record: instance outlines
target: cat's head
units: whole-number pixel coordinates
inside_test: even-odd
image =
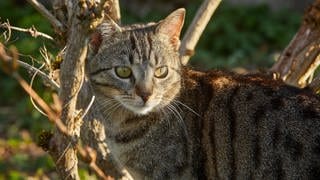
[[[185,13],[185,9],[178,9],[163,20],[157,23],[141,25],[134,25],[121,28],[114,23],[110,22],[103,23],[92,37],[90,45],[90,54],[87,63],[87,74],[91,82],[95,92],[103,104],[107,104],[106,108],[118,105],[117,107],[126,109],[140,115],[161,109],[172,101],[178,93],[180,89],[180,68],[181,66],[178,51],[180,43],[179,38],[181,30],[183,25]]]

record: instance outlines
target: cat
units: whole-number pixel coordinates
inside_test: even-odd
[[[107,142],[113,157],[129,172],[133,179],[320,179],[320,102],[319,97],[307,88],[301,89],[289,86],[280,80],[261,74],[238,75],[230,72],[214,71],[201,72],[182,65],[179,59],[179,37],[184,21],[185,9],[178,9],[161,21],[156,23],[120,27],[110,21],[103,23],[91,37],[90,50],[86,64],[86,73],[98,102],[98,108],[103,115],[107,135]]]

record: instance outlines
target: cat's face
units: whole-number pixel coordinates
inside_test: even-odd
[[[102,24],[100,28],[100,34],[97,34],[92,40],[93,48],[96,53],[87,62],[88,75],[96,93],[102,101],[102,105],[104,105],[112,111],[116,108],[124,108],[136,114],[146,114],[156,110],[160,110],[170,102],[178,93],[180,89],[180,62],[178,52],[180,31],[182,27],[185,13],[184,9],[179,9],[171,14],[165,19],[158,24],[147,26],[143,28],[128,27],[121,29],[110,23]]]

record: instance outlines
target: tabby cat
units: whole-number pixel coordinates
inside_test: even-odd
[[[104,116],[107,135],[107,142],[113,157],[125,167],[134,179],[320,179],[320,98],[307,89],[300,89],[286,85],[280,80],[276,80],[266,75],[239,75],[227,72],[219,71],[200,72],[181,65],[178,52],[179,46],[179,36],[183,25],[185,13],[185,9],[178,9],[163,20],[157,23],[119,27],[115,23],[106,22],[101,25],[91,39],[90,48],[90,54],[87,59],[86,71],[93,90],[97,98],[100,109]]]

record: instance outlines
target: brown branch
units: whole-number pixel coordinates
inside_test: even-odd
[[[62,64],[60,66],[60,100],[55,100],[55,102],[61,102],[61,114],[60,118],[67,131],[60,131],[59,126],[50,139],[49,148],[49,153],[55,161],[58,173],[62,179],[79,179],[77,165],[77,152],[83,152],[83,150],[76,144],[80,135],[80,129],[82,122],[82,118],[89,118],[85,113],[92,114],[89,109],[92,104],[91,102],[88,108],[82,108],[87,105],[79,103],[78,93],[82,85],[84,74],[84,60],[86,56],[86,49],[87,51],[86,40],[90,31],[96,27],[103,19],[104,13],[110,11],[110,6],[106,6],[106,0],[103,0],[99,3],[90,4],[95,1],[75,0],[66,1],[60,0],[60,4],[63,9],[57,10],[62,13],[67,13],[67,15],[59,16],[63,23],[69,27],[63,32],[68,32],[68,34],[63,34],[67,40],[66,47]],[[98,151],[98,164],[108,165],[109,163],[104,153],[108,151],[105,145],[101,150],[101,143],[105,143],[98,140],[94,140],[94,146]],[[88,152],[86,156],[90,156],[90,168],[94,170],[100,178],[111,178],[102,174],[110,171],[103,166],[105,168],[101,170],[95,162],[96,160],[95,156]],[[119,177],[119,170],[116,169],[113,175]],[[118,7],[118,14],[115,19],[120,19],[120,11]],[[83,153],[79,153],[80,157],[85,158]],[[36,2],[38,1],[27,0],[30,2]],[[110,169],[114,169],[113,168],[110,162]],[[89,143],[93,142],[90,138]],[[54,107],[55,109],[59,109],[59,107]],[[100,6],[100,10],[96,9]],[[82,100],[87,99],[81,97]],[[92,132],[90,129],[86,131]],[[37,5],[36,5],[36,7],[42,7]]]
[[[50,84],[50,85],[55,91],[59,91],[60,87],[54,80],[45,73],[43,72],[39,69],[33,66],[29,65],[29,64],[19,60],[17,60],[17,62],[20,66],[33,73],[34,74],[36,74],[40,76],[45,82]]]
[[[50,84],[50,85],[55,91],[59,91],[60,87],[54,80],[45,73],[41,71],[41,70],[22,61],[19,60],[17,61],[20,66],[26,69],[34,74],[36,74],[40,76],[45,82]]]
[[[2,60],[4,68],[7,69],[6,73],[12,74],[12,75],[19,83],[24,90],[30,95],[32,99],[34,99],[37,104],[45,111],[47,115],[49,120],[57,125],[61,131],[67,133],[67,131],[64,125],[59,118],[59,114],[52,110],[52,108],[35,92],[23,78],[16,72],[17,68],[15,64],[18,62],[18,56],[16,51],[11,51],[13,55],[12,56],[12,57],[7,54],[4,47],[2,43],[0,43],[0,60]]]
[[[320,89],[320,73],[319,75],[315,77],[311,83],[310,82],[309,86],[314,92],[319,93]]]
[[[316,0],[312,6],[305,12],[304,20],[295,36],[293,38],[290,43],[283,52],[277,61],[270,70],[272,72],[278,73],[283,80],[287,83],[294,86],[303,87],[307,86],[309,82],[308,81],[312,76],[314,72],[319,65],[320,41],[320,0]],[[313,89],[319,89],[315,87],[317,83],[312,83]]]
[[[30,96],[41,107],[47,115],[48,119],[54,123],[56,123],[55,124],[59,130],[61,132],[67,136],[70,136],[66,126],[65,126],[59,118],[58,112],[60,111],[59,109],[55,112],[32,88],[18,73],[17,71],[17,67],[11,67],[15,63],[11,63],[18,60],[15,58],[10,57],[5,51],[4,47],[0,42],[0,60],[4,61],[4,66],[11,66],[6,68],[12,70],[11,75],[18,81],[21,86]],[[109,176],[106,176],[102,170],[100,169],[96,163],[96,152],[92,149],[88,147],[84,149],[83,147],[79,146],[75,147],[79,153],[80,157],[86,162],[90,165],[89,166],[100,178],[105,179],[113,179]],[[85,116],[91,107],[95,99],[94,96],[86,109],[82,115],[81,119]],[[56,104],[60,104],[60,102],[56,99],[58,98],[54,98],[56,102],[54,103]],[[59,157],[63,157],[64,153],[61,153],[63,154]],[[14,57],[17,57],[17,55],[14,55]],[[56,161],[59,162],[59,159]],[[43,143],[47,144],[47,142]]]
[[[76,148],[78,149],[78,153],[83,161],[87,163],[90,167],[99,177],[100,178],[106,180],[111,180],[115,179],[110,176],[106,176],[104,173],[96,163],[97,157],[97,153],[91,148],[87,146],[86,148],[81,148],[83,147],[79,146]]]
[[[202,4],[200,8],[198,10],[195,17],[192,22],[192,23],[185,34],[180,47],[180,56],[182,64],[186,65],[188,62],[190,58],[194,53],[194,50],[196,45],[198,41],[209,21],[219,4],[220,4],[221,0],[205,0]]]
[[[60,34],[64,32],[64,27],[62,23],[54,16],[40,3],[36,0],[27,0],[35,9],[47,19],[57,32],[61,33]]]
[[[5,28],[9,30],[10,29],[18,31],[23,32],[29,33],[31,36],[37,38],[38,36],[43,37],[50,40],[55,40],[52,37],[44,33],[40,32],[33,26],[32,27],[27,29],[13,26],[8,23],[10,22],[6,22],[1,24],[0,25],[1,28]]]
[[[110,13],[108,13],[109,15],[113,20],[119,24],[121,23],[121,16],[120,9],[119,0],[112,0],[111,8],[110,9]]]
[[[18,65],[33,73],[38,75],[46,82],[50,84],[52,88],[56,91],[59,91],[60,86],[51,78],[45,73],[43,72],[39,69],[29,64],[24,62],[17,59],[16,62]],[[1,58],[5,60],[7,63],[10,62],[12,63],[13,61],[13,57],[9,56],[6,52],[5,54],[5,49],[2,43],[0,43]]]

